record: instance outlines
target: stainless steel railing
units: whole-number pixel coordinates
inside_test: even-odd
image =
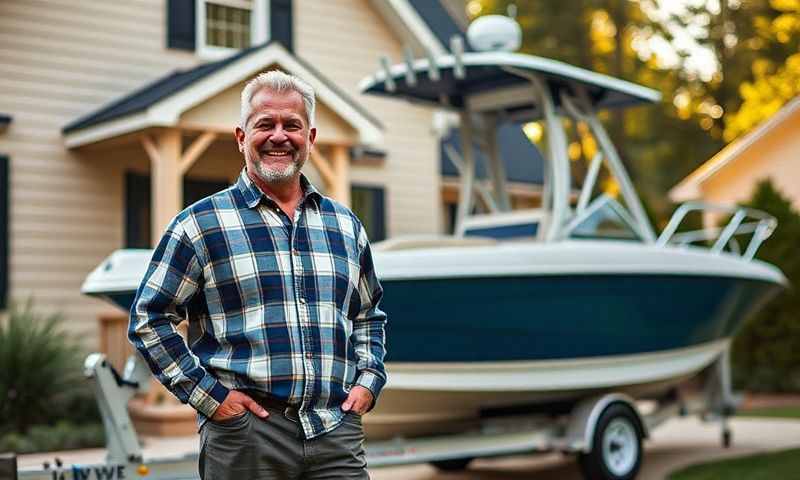
[[[773,232],[777,225],[777,220],[766,212],[748,207],[724,205],[703,202],[685,202],[674,213],[668,224],[659,237],[656,244],[662,246],[668,244],[688,245],[701,241],[713,241],[711,248],[712,252],[721,253],[727,245],[730,252],[748,260],[752,259],[760,246]],[[715,212],[732,214],[731,220],[724,226],[707,228],[676,233],[686,216],[693,212]],[[743,252],[735,236],[751,234],[750,240]]]

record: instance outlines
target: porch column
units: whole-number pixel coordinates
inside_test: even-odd
[[[350,206],[350,172],[349,151],[347,146],[343,145],[334,145],[332,148],[331,160],[334,173],[334,183],[331,193],[335,199],[346,206]]]
[[[345,145],[332,145],[330,149],[330,160],[324,156],[315,147],[310,154],[310,160],[320,175],[325,185],[327,193],[330,197],[347,206],[350,206],[350,168],[348,147]]]
[[[162,132],[154,139],[148,136],[143,137],[143,144],[151,160],[151,232],[153,245],[157,244],[170,220],[181,210],[183,202],[183,195],[182,186],[183,174],[180,167],[181,153],[181,135],[179,129],[167,129]]]

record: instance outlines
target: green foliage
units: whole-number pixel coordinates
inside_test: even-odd
[[[12,432],[22,435],[28,434],[33,425],[53,424],[60,419],[71,418],[78,422],[95,421],[99,418],[88,383],[81,373],[84,356],[78,340],[61,329],[61,317],[57,315],[42,315],[34,310],[32,300],[24,305],[12,305],[7,320],[0,323],[0,421],[0,435]]]
[[[705,480],[728,479],[767,480],[797,478],[797,473],[800,469],[800,449],[781,451],[719,461],[688,467],[670,475],[668,480]]]
[[[557,2],[500,0],[480,0],[480,15],[505,12],[511,2],[518,6],[518,19],[523,31],[523,52],[555,59],[645,85],[661,92],[663,101],[654,106],[631,109],[606,115],[604,121],[632,178],[648,199],[661,224],[667,219],[671,207],[664,194],[693,170],[723,147],[723,131],[728,140],[747,131],[800,92],[800,58],[797,54],[800,43],[800,4],[795,0],[722,0],[718,2],[673,2],[669,0],[561,0]],[[711,72],[689,67],[698,62],[697,51],[709,52]],[[666,8],[679,3],[683,8]],[[651,48],[657,40],[661,48]],[[670,56],[678,59],[670,64]]]
[[[778,219],[778,227],[774,233],[762,246],[758,253],[757,258],[778,266],[783,272],[792,286],[777,297],[746,323],[733,342],[732,357],[734,380],[738,388],[765,391],[800,391],[800,296],[796,287],[800,284],[800,257],[797,253],[797,247],[800,243],[800,213],[793,209],[789,200],[776,190],[768,179],[758,183],[753,197],[746,205],[768,212]]]
[[[669,33],[661,23],[649,17],[644,8],[652,1],[586,0],[565,0],[557,2],[515,2],[511,0],[482,0],[481,14],[504,13],[510,2],[519,6],[517,19],[523,30],[522,52],[558,60],[648,86],[661,92],[663,100],[655,105],[602,113],[601,118],[638,190],[651,209],[655,225],[664,225],[672,208],[664,194],[685,176],[722,147],[721,141],[702,128],[693,114],[679,111],[673,103],[675,96],[690,83],[679,66],[665,66],[651,53],[647,56],[633,48],[656,36],[668,37]]]
[[[52,426],[44,425],[33,425],[26,434],[12,432],[0,437],[0,451],[11,451],[19,454],[85,448],[100,447],[105,445],[105,435],[102,423],[93,423],[78,425],[69,421],[62,420],[57,422]]]

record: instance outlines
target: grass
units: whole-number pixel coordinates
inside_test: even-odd
[[[669,475],[668,480],[706,480],[729,479],[764,480],[785,479],[800,479],[800,448],[773,453],[761,454],[691,466]]]
[[[771,407],[741,410],[737,412],[737,416],[746,417],[778,418],[800,419],[800,405],[791,405],[789,406]]]

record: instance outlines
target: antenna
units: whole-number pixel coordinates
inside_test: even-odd
[[[518,13],[518,9],[516,3],[512,3],[508,5],[507,10],[507,16],[513,19],[516,19]]]

